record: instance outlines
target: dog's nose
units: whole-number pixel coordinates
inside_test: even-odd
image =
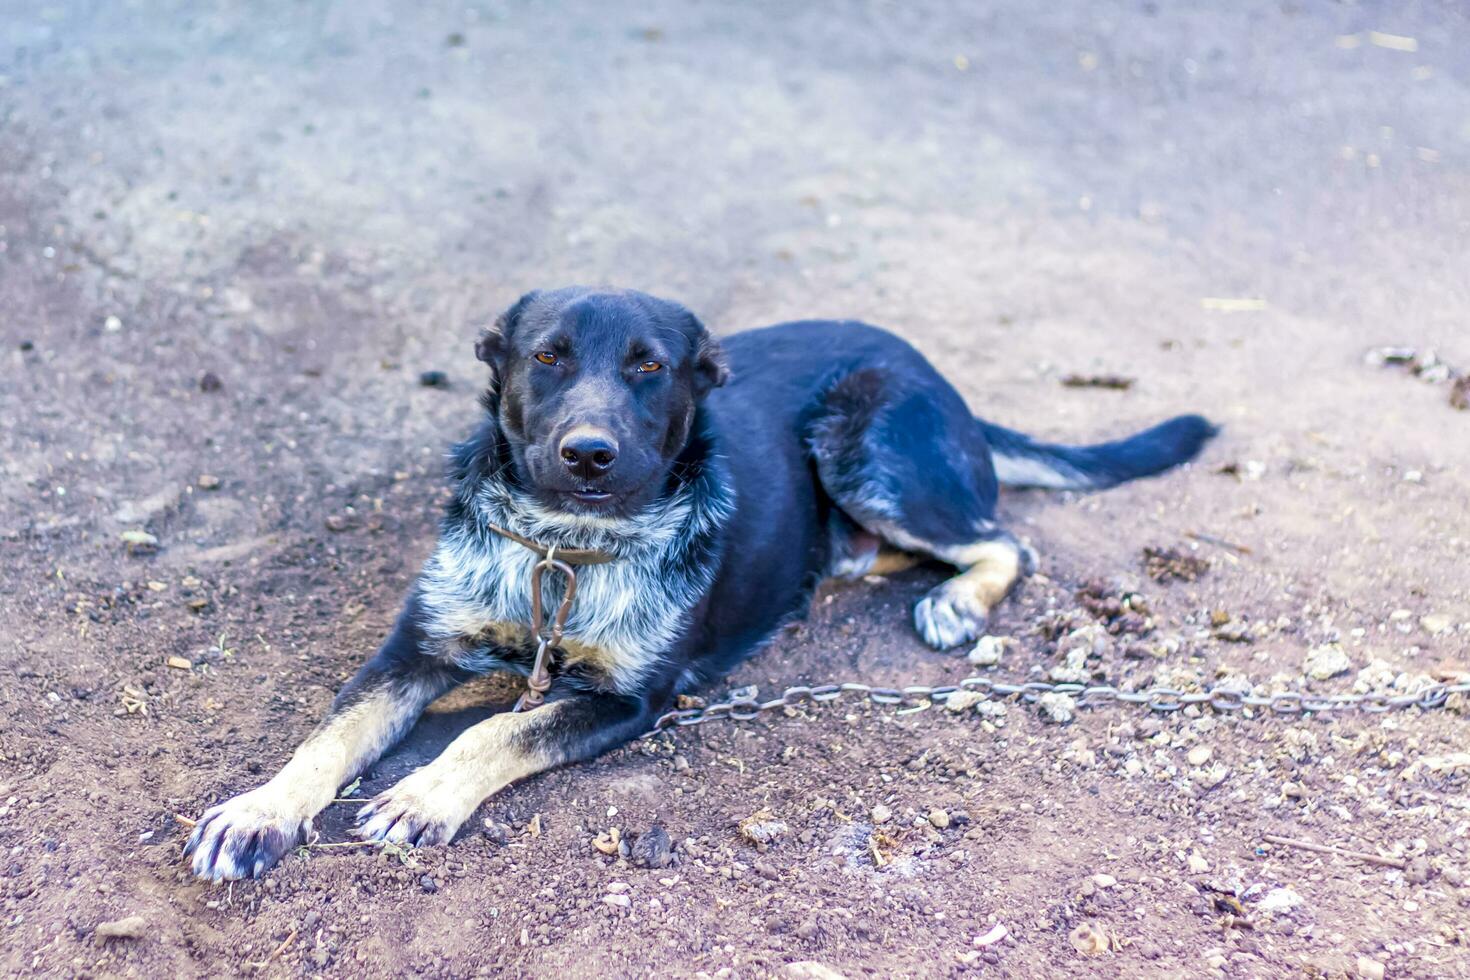
[[[559,452],[564,463],[574,475],[589,480],[596,479],[606,475],[612,468],[617,457],[618,445],[614,436],[607,430],[591,426],[577,426],[565,435],[560,443]]]

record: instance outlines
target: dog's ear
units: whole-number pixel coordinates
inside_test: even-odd
[[[694,330],[693,340],[694,356],[694,393],[696,398],[703,398],[709,391],[726,383],[730,374],[725,352],[719,343],[699,320],[691,314],[689,318]]]
[[[501,369],[503,359],[509,348],[509,341],[521,316],[539,294],[536,290],[525,294],[514,304],[497,318],[493,324],[482,333],[475,346],[476,358],[493,367],[498,375]]]

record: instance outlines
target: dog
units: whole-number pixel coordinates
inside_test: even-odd
[[[722,676],[803,611],[816,584],[826,577],[856,578],[934,560],[957,570],[916,604],[913,623],[928,645],[946,650],[982,636],[991,611],[1033,566],[1033,554],[995,519],[999,485],[1094,491],[1163,471],[1193,458],[1217,429],[1199,415],[1183,415],[1121,440],[1083,447],[1051,445],[977,418],[958,393],[918,351],[890,332],[854,321],[802,321],[739,333],[718,343],[695,315],[676,303],[633,291],[567,288],[525,294],[479,338],[475,354],[491,368],[482,423],[451,455],[453,490],[438,542],[385,643],[337,696],[327,716],[269,782],[205,811],[184,847],[195,874],[214,880],[259,876],[310,835],[313,820],[343,785],[373,764],[436,698],[470,677],[498,670],[534,676],[541,635],[532,632],[532,571],[554,547],[568,559],[595,554],[597,562],[576,567],[576,598],[553,650],[545,703],[530,710],[498,713],[465,730],[437,757],[367,803],[356,818],[364,840],[419,845],[447,843],[483,801],[519,778],[591,757],[646,732],[675,697]],[[548,573],[548,596],[557,601],[568,585]]]

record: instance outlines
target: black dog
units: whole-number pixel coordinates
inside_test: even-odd
[[[809,321],[738,334],[720,346],[682,306],[643,294],[575,288],[525,295],[481,338],[475,353],[493,369],[484,422],[454,454],[455,489],[439,542],[385,645],[339,695],[329,715],[269,783],[208,810],[185,848],[198,875],[217,879],[259,875],[306,835],[317,812],[407,730],[424,707],[460,681],[491,670],[530,672],[537,639],[531,633],[530,571],[541,558],[530,546],[596,550],[612,560],[577,568],[579,585],[544,706],[495,715],[465,731],[437,758],[373,800],[358,815],[364,838],[421,844],[447,842],[482,801],[516,779],[558,764],[588,758],[646,731],[675,695],[722,675],[800,611],[823,576],[857,576],[935,558],[959,570],[916,605],[915,624],[927,643],[945,649],[979,637],[990,611],[1030,566],[1030,553],[994,521],[998,484],[1097,490],[1190,460],[1215,430],[1203,417],[1182,416],[1121,441],[1080,448],[1045,445],[976,418],[956,391],[907,342],[857,322]],[[563,581],[547,574],[549,609]]]

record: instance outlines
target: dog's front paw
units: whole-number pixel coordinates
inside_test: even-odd
[[[183,850],[195,874],[215,881],[259,876],[276,864],[288,850],[306,841],[312,829],[312,818],[290,799],[268,785],[235,797],[206,811],[195,826]]]
[[[416,771],[376,797],[358,812],[356,833],[363,839],[421,846],[448,843],[481,801],[466,799],[460,782],[451,778],[442,778],[432,764]]]
[[[946,650],[975,640],[984,633],[988,618],[986,609],[976,599],[950,583],[946,583],[937,587],[917,603],[914,609],[914,622],[916,628],[926,643],[937,649]]]

